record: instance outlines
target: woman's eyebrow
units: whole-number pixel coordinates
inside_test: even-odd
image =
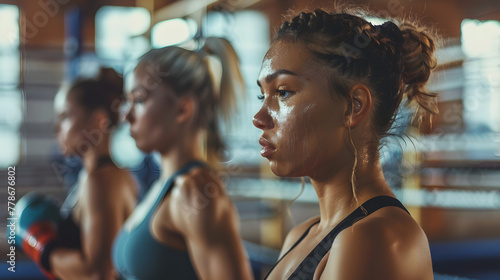
[[[140,85],[139,85],[135,87],[128,93],[128,94],[132,96],[139,94],[144,94],[149,95],[149,91],[145,90],[147,89]]]
[[[297,74],[291,71],[284,69],[278,69],[278,70],[270,74],[263,79],[268,83],[272,81],[278,77],[280,75],[289,75],[298,76]],[[257,84],[260,88],[261,86],[261,84],[259,80],[257,80]]]

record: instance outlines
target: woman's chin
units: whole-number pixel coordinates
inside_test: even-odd
[[[152,153],[155,150],[145,145],[143,145],[139,142],[136,141],[136,147],[142,152],[146,154]]]
[[[284,164],[280,164],[276,162],[272,161],[270,161],[270,168],[273,174],[279,177],[295,177],[297,176],[293,176],[293,172]]]
[[[274,174],[279,177],[295,177],[293,178],[302,177],[306,177],[310,175],[310,169],[306,169],[304,165],[299,163],[300,162],[284,162],[270,161],[270,168],[273,174]]]

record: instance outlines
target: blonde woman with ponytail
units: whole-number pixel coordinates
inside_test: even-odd
[[[192,51],[173,46],[152,50],[141,57],[134,73],[134,86],[129,94],[130,108],[125,118],[130,122],[130,131],[139,149],[145,152],[158,151],[161,155],[161,177],[152,187],[124,225],[114,245],[113,259],[118,279],[229,279],[253,279],[249,262],[239,235],[237,214],[233,205],[226,193],[223,185],[207,161],[216,162],[224,145],[218,132],[217,115],[227,118],[234,108],[236,94],[243,91],[243,82],[238,66],[237,56],[227,40],[216,38],[206,38],[200,51]]]
[[[379,154],[379,146],[388,133],[403,98],[422,112],[437,113],[436,96],[424,89],[432,70],[436,65],[434,39],[428,31],[410,23],[388,21],[381,25],[373,25],[362,17],[350,11],[330,13],[320,8],[312,12],[302,12],[282,24],[263,62],[258,81],[262,93],[259,97],[263,102],[253,121],[255,126],[263,131],[259,141],[262,146],[261,155],[268,159],[274,174],[285,177],[309,177],[318,197],[321,217],[315,217],[293,228],[285,239],[279,260],[265,279],[392,280],[431,280],[433,275],[429,245],[425,234],[401,203],[395,197],[383,175]]]

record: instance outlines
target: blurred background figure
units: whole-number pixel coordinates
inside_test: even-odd
[[[110,140],[113,130],[119,123],[119,108],[124,99],[123,92],[123,79],[112,68],[101,68],[96,78],[77,80],[66,90],[61,91],[56,97],[55,104],[57,119],[54,130],[63,154],[70,156],[79,156],[82,160],[85,173],[81,175],[76,185],[72,188],[61,209],[63,221],[59,230],[59,239],[69,238],[69,247],[76,247],[69,249],[55,247],[48,258],[51,270],[58,278],[65,279],[99,278],[106,279],[114,275],[111,259],[111,245],[118,231],[135,206],[137,197],[137,184],[129,171],[118,168],[111,158],[110,151]]]
[[[158,151],[161,156],[161,176],[136,209],[121,231],[114,246],[113,260],[118,273],[124,279],[253,279],[250,265],[239,234],[237,213],[214,169],[223,155],[224,142],[219,133],[219,117],[228,119],[234,109],[236,96],[243,93],[243,82],[239,69],[237,56],[229,42],[225,39],[209,37],[201,39],[201,48],[195,52],[174,46],[149,51],[140,58],[136,68],[129,99],[131,105],[126,117],[130,124],[130,132],[140,150],[147,152]]]
[[[289,9],[300,10],[321,7],[328,9],[332,1],[320,0],[311,5],[301,0],[181,1],[177,0],[105,1],[21,1],[0,0],[0,180],[7,182],[8,166],[16,166],[16,201],[29,191],[35,190],[61,204],[66,197],[68,188],[75,183],[83,164],[77,157],[63,158],[52,130],[55,95],[62,81],[71,82],[78,76],[92,77],[102,65],[115,69],[129,81],[139,57],[150,50],[175,45],[196,50],[198,38],[212,36],[226,38],[232,45],[238,55],[247,95],[237,103],[235,113],[226,126],[219,127],[227,148],[218,173],[226,186],[227,193],[238,210],[240,231],[250,258],[256,279],[261,279],[277,259],[286,235],[292,227],[319,213],[318,201],[309,179],[305,177],[305,187],[300,197],[301,181],[297,179],[278,178],[272,174],[265,159],[259,155],[260,146],[257,140],[261,133],[250,121],[262,104],[256,98],[260,93],[256,81],[264,55],[270,46],[270,41]],[[378,26],[392,17],[417,19],[425,25],[433,27],[443,39],[436,43],[437,66],[434,77],[428,82],[428,91],[438,93],[438,114],[430,120],[423,118],[420,124],[411,122],[411,110],[401,109],[390,133],[411,136],[402,138],[387,137],[380,154],[384,175],[391,189],[428,236],[436,280],[449,274],[458,279],[500,279],[500,224],[495,222],[500,215],[500,113],[499,88],[500,13],[497,0],[462,1],[454,0],[393,1],[389,0],[352,0],[356,4],[366,5],[376,15],[366,20]],[[160,156],[155,152],[146,154],[137,149],[128,122],[117,126],[110,140],[110,154],[117,166],[131,170],[140,186],[139,200],[159,175]],[[34,278],[42,276],[34,264],[20,252],[16,253],[16,274],[7,271],[7,262],[0,266],[0,278]],[[6,227],[0,227],[0,260],[7,260],[8,244],[4,238]],[[7,199],[0,199],[0,208],[7,209]],[[5,220],[9,213],[0,211],[0,219]]]
[[[45,198],[29,196],[23,197],[17,208],[20,226],[17,234],[25,241],[21,242],[23,251],[39,264],[46,275],[61,279],[80,279],[91,278],[108,279],[115,276],[111,260],[111,247],[118,231],[135,206],[137,194],[137,184],[130,172],[117,167],[110,156],[110,139],[113,131],[119,122],[119,108],[124,99],[123,94],[123,79],[112,68],[101,68],[96,78],[77,79],[68,87],[64,87],[55,98],[55,109],[57,117],[54,127],[54,131],[63,155],[80,157],[83,163],[83,170],[79,175],[77,183],[72,187],[61,208],[58,218],[40,216],[38,220],[29,221],[30,216],[39,214],[37,210],[49,202]],[[43,223],[53,218],[53,228]]]
[[[62,206],[63,221],[59,233],[61,239],[68,238],[73,239],[68,243],[78,250],[55,248],[49,257],[50,266],[54,274],[62,279],[79,279],[88,277],[107,278],[112,277],[113,269],[110,260],[111,245],[118,231],[135,206],[137,194],[137,185],[130,172],[124,170],[117,167],[110,156],[110,139],[114,128],[119,124],[119,107],[123,100],[123,80],[112,68],[101,68],[99,73],[95,79],[79,80],[75,81],[67,91],[56,97],[56,109],[58,116],[55,127],[55,132],[64,155],[76,155],[82,158],[84,171]],[[79,238],[81,243],[77,246]]]

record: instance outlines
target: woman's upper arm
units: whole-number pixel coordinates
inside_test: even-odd
[[[88,190],[85,201],[85,205],[82,209],[82,234],[82,247],[83,255],[89,269],[97,272],[106,274],[110,272],[112,268],[111,257],[111,250],[114,239],[120,228],[123,220],[122,214],[122,210],[119,206],[119,197],[117,197],[115,182],[107,176],[103,176],[103,174],[98,174],[88,180]]]
[[[184,181],[174,200],[176,208],[181,207],[182,211],[178,212],[179,216],[174,219],[176,226],[184,235],[191,259],[201,279],[253,279],[249,263],[239,234],[237,214],[223,188],[218,182],[201,178],[194,180],[188,180]],[[203,186],[210,186],[210,192]]]

